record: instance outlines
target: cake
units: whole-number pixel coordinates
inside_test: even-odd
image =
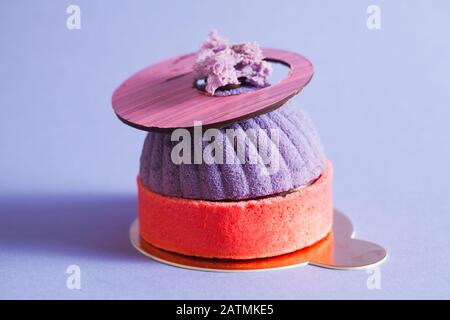
[[[332,164],[326,157],[316,129],[306,112],[288,100],[293,94],[287,92],[288,82],[275,85],[270,84],[271,64],[257,43],[233,44],[213,30],[196,55],[183,56],[169,61],[171,66],[180,63],[186,65],[191,61],[187,74],[184,67],[175,67],[168,72],[168,81],[192,81],[192,88],[186,88],[186,99],[202,99],[198,106],[208,112],[209,122],[206,127],[196,124],[182,126],[165,124],[161,117],[172,122],[178,114],[181,118],[190,112],[180,106],[185,100],[180,92],[173,97],[167,94],[166,102],[157,102],[143,88],[159,81],[153,74],[144,72],[137,75],[140,85],[127,83],[116,92],[113,101],[126,101],[128,95],[134,95],[132,103],[126,102],[127,112],[117,112],[120,119],[126,123],[148,131],[141,154],[139,174],[137,178],[138,192],[140,237],[145,244],[179,254],[207,258],[234,259],[251,259],[278,256],[308,247],[326,237],[331,230],[333,214],[332,197]],[[245,99],[248,106],[254,98],[263,108],[257,113],[243,110],[241,116],[232,118],[232,111],[210,109],[224,101],[239,101],[234,99]],[[148,105],[153,108],[154,116],[146,114],[143,101],[152,99]],[[298,70],[294,70],[288,77],[298,76]],[[281,94],[270,94],[275,86]],[[304,77],[303,87],[310,78]],[[222,116],[226,121],[214,121]],[[302,89],[295,88],[294,95]],[[161,80],[160,85],[169,86]],[[141,95],[136,98],[135,91]]]
[[[285,192],[307,185],[318,178],[325,169],[326,160],[320,140],[311,120],[304,110],[300,109],[293,105],[286,105],[276,110],[218,130],[220,142],[224,145],[223,149],[225,160],[229,158],[236,159],[236,152],[226,134],[226,129],[232,129],[236,134],[235,144],[238,140],[245,143],[247,159],[253,156],[258,156],[256,148],[250,142],[248,138],[244,140],[246,130],[252,129],[259,130],[264,133],[273,128],[279,129],[280,170],[272,175],[263,175],[259,173],[265,168],[261,160],[254,164],[247,162],[240,164],[195,164],[174,164],[171,160],[171,152],[178,142],[171,141],[171,133],[152,132],[147,135],[141,155],[139,176],[144,185],[155,192],[172,197],[205,200],[235,200],[250,199]],[[206,148],[207,142],[202,141],[202,148]]]
[[[163,249],[188,255],[212,258],[247,259],[269,257],[292,252],[310,246],[327,235],[332,226],[331,184],[332,168],[329,162],[322,175],[310,186],[286,193],[255,199],[236,201],[216,201],[196,200],[172,197],[159,194],[146,187],[138,179],[139,191],[139,206],[140,234],[143,240]]]

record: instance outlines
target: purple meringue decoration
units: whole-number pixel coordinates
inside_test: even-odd
[[[218,134],[215,141],[223,147],[223,153],[225,161],[223,164],[211,163],[215,155],[207,152],[203,156],[202,164],[176,164],[172,161],[171,154],[174,146],[180,142],[171,140],[171,133],[152,132],[147,135],[141,156],[140,171],[140,177],[144,185],[148,187],[153,191],[161,194],[174,197],[209,200],[234,200],[256,198],[287,191],[307,185],[319,177],[325,168],[325,154],[316,130],[308,115],[301,109],[287,103],[286,105],[272,112],[217,130]],[[254,129],[270,137],[270,129],[278,130],[279,142],[279,156],[277,170],[267,175],[267,167],[255,143],[250,139],[241,139],[246,142],[241,146],[245,152],[245,160],[243,164],[227,164],[226,159],[238,159],[239,142],[230,139],[226,133],[226,129],[234,129],[237,137],[247,137],[245,132],[249,129]],[[203,150],[211,141],[199,141]],[[192,148],[195,142],[191,141]]]
[[[268,85],[269,77],[272,71],[272,67],[264,58],[261,48],[257,42],[251,42],[239,44],[230,44],[229,40],[220,36],[218,32],[214,29],[202,45],[197,57],[194,67],[194,76],[197,80],[202,79],[206,80],[205,90],[210,94],[214,94],[217,89],[229,85],[238,85],[242,83],[255,86],[262,87]]]

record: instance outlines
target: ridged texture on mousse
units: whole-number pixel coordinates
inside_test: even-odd
[[[220,129],[217,138],[223,145],[223,164],[208,164],[203,160],[201,164],[174,164],[171,158],[172,148],[180,142],[171,140],[171,133],[152,132],[147,135],[141,156],[140,177],[142,183],[153,191],[168,196],[183,198],[209,200],[234,200],[255,198],[284,192],[307,185],[319,177],[325,168],[325,154],[316,130],[307,114],[303,110],[288,103],[288,104],[272,112]],[[244,133],[249,129],[255,129],[259,136],[268,139],[273,136],[270,129],[278,130],[279,139],[279,167],[276,171],[275,157],[272,158],[272,165],[265,165],[261,150],[257,151],[254,140],[248,138]],[[238,164],[236,150],[240,140],[245,152],[245,160],[244,164]],[[226,129],[236,129],[237,142],[232,144],[232,140],[226,133]],[[203,159],[210,159],[214,156],[210,153],[205,153]],[[202,141],[203,150],[210,142]],[[235,163],[229,164],[231,158]]]

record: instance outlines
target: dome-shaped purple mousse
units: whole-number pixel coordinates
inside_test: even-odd
[[[175,197],[209,200],[235,200],[261,197],[287,191],[307,185],[319,177],[325,168],[325,157],[322,145],[315,128],[309,117],[303,110],[288,103],[279,109],[215,131],[218,145],[223,146],[223,157],[216,157],[216,163],[210,164],[218,152],[203,152],[202,164],[194,164],[194,142],[191,141],[191,164],[176,164],[173,160],[173,151],[175,146],[179,144],[179,140],[171,142],[171,133],[150,132],[146,137],[141,157],[140,170],[140,176],[142,183],[153,191],[165,195]],[[251,139],[252,135],[246,135],[247,129],[254,129],[257,137],[276,145],[273,130],[277,132],[278,138],[278,162],[273,152],[261,152],[259,140]],[[245,150],[245,162],[241,156],[242,165],[238,163],[238,155],[239,145]],[[233,133],[237,136],[237,142],[228,135],[227,129],[234,129]],[[201,150],[212,142],[203,141]],[[272,163],[263,162],[269,157]],[[185,149],[179,154],[184,155]]]

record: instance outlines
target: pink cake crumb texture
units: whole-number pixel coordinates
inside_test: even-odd
[[[332,164],[328,161],[323,173],[312,185],[286,194],[257,199],[241,201],[210,201],[186,199],[164,196],[153,192],[142,184],[138,177],[139,199],[139,212],[140,234],[142,239],[159,248],[187,255],[211,258],[246,259],[269,257],[291,252],[310,246],[327,235],[331,229],[333,212],[332,199]]]
[[[218,30],[213,30],[200,48],[194,67],[194,75],[195,79],[205,79],[206,83],[205,90],[212,95],[219,88],[230,85],[238,85],[242,83],[257,87],[263,87],[268,85],[269,76],[272,71],[271,64],[263,60],[264,58],[261,48],[257,42],[247,42],[239,44],[231,44],[229,40],[219,35]]]

